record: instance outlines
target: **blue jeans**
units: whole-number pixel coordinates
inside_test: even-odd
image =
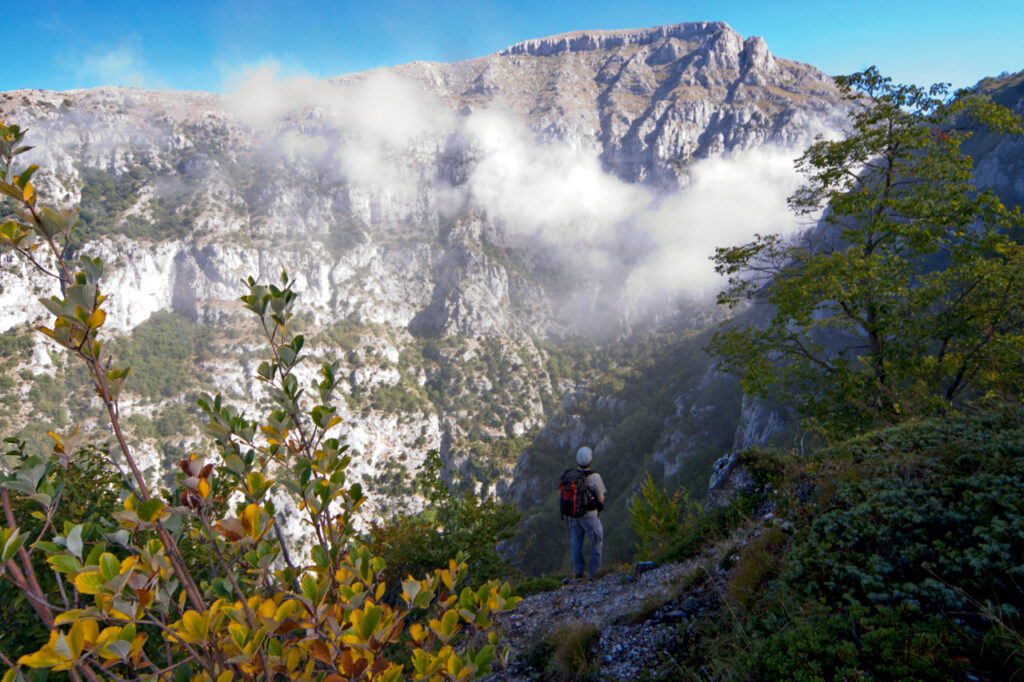
[[[594,579],[601,565],[603,544],[603,527],[597,514],[589,515],[570,519],[570,530],[574,576],[578,578],[584,576],[585,563],[583,549],[585,537],[589,538],[591,543],[590,564],[589,576]]]

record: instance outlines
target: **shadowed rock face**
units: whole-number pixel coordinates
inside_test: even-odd
[[[999,136],[980,130],[966,143],[965,148],[975,159],[975,175],[979,186],[993,189],[1007,205],[1024,205],[1024,136]],[[1013,74],[1005,74],[998,77],[984,79],[977,85],[976,90],[990,97],[997,103],[1010,109],[1019,115],[1024,116],[1024,70]]]

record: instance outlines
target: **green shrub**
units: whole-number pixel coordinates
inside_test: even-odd
[[[0,333],[0,365],[6,367],[20,360],[23,361],[33,348],[33,341],[30,334],[18,329],[12,329]]]
[[[680,517],[684,509],[689,513],[699,513],[699,509],[690,500],[685,490],[678,490],[670,497],[665,490],[655,485],[649,473],[641,486],[639,494],[632,497],[629,503],[630,526],[639,540],[638,556],[644,559],[648,559],[664,551],[667,544],[677,536],[680,522]]]
[[[527,577],[513,584],[513,592],[518,595],[525,597],[535,593],[548,592],[560,588],[563,583],[562,577],[552,576]]]
[[[745,605],[755,597],[765,581],[776,573],[781,563],[780,559],[786,544],[787,536],[779,528],[770,527],[762,529],[758,536],[750,540],[742,549],[723,589],[723,597],[731,603]]]
[[[828,510],[818,516],[796,546],[790,562],[789,579],[805,587],[808,593],[830,602],[888,605],[914,604],[928,613],[961,612],[969,608],[968,595],[1024,610],[1024,568],[1017,559],[1024,553],[1024,458],[1017,448],[1022,428],[997,431],[964,430],[965,423],[951,423],[945,430],[946,439],[928,446],[928,456],[911,465],[905,462],[895,475],[840,484]],[[926,425],[919,435],[927,440],[931,425]]]
[[[947,618],[938,616],[924,617],[910,609],[859,607],[831,611],[819,606],[813,614],[759,640],[745,658],[750,673],[760,679],[821,681],[873,679],[939,682],[961,678],[969,666],[969,660],[962,655],[970,638],[966,631]]]
[[[91,448],[80,448],[70,457],[55,458],[48,462],[48,471],[52,472],[52,492],[56,502],[53,514],[54,518],[77,519],[83,524],[83,539],[94,541],[100,540],[110,514],[121,509],[119,494],[122,482],[120,477],[107,462],[107,453]],[[16,657],[34,651],[48,634],[28,602],[28,596],[9,582],[0,580],[0,650]],[[24,506],[15,509],[15,520],[21,530],[35,538],[45,534],[45,520],[32,515]],[[36,556],[34,567],[44,590],[52,593],[58,591],[56,574],[48,570],[44,557]],[[2,458],[6,466],[25,458],[27,442],[8,437],[4,442],[6,452]]]
[[[1024,583],[1019,558],[1024,550],[1024,504],[1018,491],[1024,488],[1024,421],[1018,411],[1003,410],[908,424],[864,434],[807,459],[757,458],[778,487],[777,500],[789,500],[786,513],[799,524],[792,538],[768,528],[736,554],[723,591],[725,602],[720,611],[696,623],[696,637],[685,639],[676,665],[708,668],[718,679],[811,680],[851,679],[936,680],[963,679],[968,669],[980,679],[1007,679],[1024,668]],[[698,533],[692,530],[679,543],[699,552]]]
[[[656,559],[660,561],[677,561],[687,559],[701,552],[707,544],[724,537],[748,520],[754,506],[754,499],[747,497],[741,497],[726,505],[707,510],[695,505],[682,519],[679,532]]]
[[[388,520],[372,524],[366,536],[367,547],[390,559],[385,575],[395,579],[446,566],[453,547],[470,548],[467,554],[468,579],[473,585],[511,573],[511,565],[497,550],[498,543],[513,536],[520,517],[514,506],[489,499],[481,501],[475,494],[453,491],[441,478],[442,464],[437,450],[431,450],[417,474],[416,484],[428,503],[424,510],[417,514],[398,513]]]

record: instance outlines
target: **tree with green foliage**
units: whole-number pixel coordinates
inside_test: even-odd
[[[447,565],[449,555],[468,547],[466,561],[468,568],[467,580],[471,586],[512,574],[512,565],[497,550],[499,543],[514,536],[521,515],[513,504],[501,502],[492,498],[481,499],[471,492],[454,491],[442,477],[443,464],[438,450],[430,450],[417,474],[416,487],[428,504],[418,513],[400,511],[391,517],[372,523],[367,536],[367,544],[373,551],[390,559],[387,573],[397,578],[410,573],[417,574]]]
[[[790,199],[791,209],[810,216],[825,208],[823,224],[796,239],[757,235],[751,243],[716,250],[716,270],[729,278],[718,302],[733,307],[746,302],[769,304],[752,309],[753,323],[736,321],[716,333],[709,349],[724,359],[724,367],[740,377],[746,392],[787,402],[826,436],[844,435],[871,424],[896,423],[916,414],[940,414],[984,395],[1018,395],[1024,384],[1024,249],[1008,235],[1024,224],[1020,209],[1008,210],[992,192],[978,190],[972,183],[972,160],[961,152],[961,144],[980,126],[1001,133],[1021,133],[1020,117],[979,95],[961,91],[949,96],[943,83],[927,88],[895,84],[872,68],[836,80],[852,105],[850,134],[842,140],[819,140],[796,162],[807,181]]]
[[[508,583],[486,582],[472,588],[463,585],[470,569],[461,552],[422,578],[400,575],[389,602],[385,559],[372,553],[355,531],[357,512],[367,498],[348,470],[353,456],[331,431],[342,422],[336,414],[337,364],[323,363],[318,378],[301,387],[297,375],[305,340],[293,327],[294,284],[283,271],[277,286],[247,279],[241,304],[257,318],[270,356],[256,370],[273,407],[259,419],[250,420],[218,396],[198,400],[215,453],[208,464],[193,452],[178,463],[182,473],[173,495],[163,497],[148,485],[121,424],[119,398],[131,369],[115,365],[102,331],[106,318],[100,284],[103,262],[85,256],[75,265],[67,257],[79,213],[42,206],[31,180],[38,167],[15,168],[16,157],[28,150],[21,128],[0,124],[0,189],[10,210],[0,225],[0,245],[60,283],[60,294],[41,301],[53,318],[38,330],[88,368],[92,388],[105,407],[126,475],[118,475],[117,510],[78,503],[66,493],[67,463],[83,461],[79,430],[50,434],[55,444],[51,454],[28,453],[20,446],[0,459],[0,577],[20,592],[39,620],[44,637],[12,660],[11,651],[0,651],[6,670],[1,682],[45,679],[49,672],[66,672],[72,680],[133,679],[213,681],[294,679],[315,680],[464,680],[488,673],[494,660],[505,662],[492,627],[494,615],[515,605]],[[293,556],[282,536],[276,507],[286,500],[312,539],[308,556]]]

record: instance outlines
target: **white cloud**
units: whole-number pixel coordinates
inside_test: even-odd
[[[309,76],[282,77],[275,63],[263,63],[245,73],[229,100],[238,117],[258,130],[276,131],[276,146],[286,154],[333,165],[353,184],[372,189],[378,196],[409,198],[420,192],[432,192],[439,206],[482,210],[515,241],[584,270],[588,285],[578,296],[650,306],[678,294],[711,294],[721,282],[710,260],[715,248],[745,242],[755,233],[793,232],[799,225],[785,201],[800,182],[792,161],[803,151],[803,144],[787,149],[764,147],[693,163],[687,188],[669,192],[626,182],[602,169],[597,148],[541,139],[520,119],[504,111],[481,108],[459,117],[418,82],[381,69],[338,81],[322,81]],[[459,166],[454,187],[434,174],[445,154]]]
[[[134,45],[126,44],[103,51],[96,52],[67,60],[69,66],[75,75],[77,81],[88,88],[101,85],[131,87],[145,87],[152,88],[161,87],[161,83],[148,69],[145,61]]]
[[[627,220],[651,200],[649,192],[641,187],[625,183],[604,172],[596,155],[581,151],[561,142],[541,143],[522,121],[500,111],[481,110],[473,113],[464,121],[463,133],[477,159],[468,183],[473,198],[495,217],[502,219],[511,233],[533,235],[552,243],[575,247],[599,246],[612,236],[615,226]]]
[[[709,259],[716,247],[743,243],[755,233],[792,232],[799,224],[785,203],[800,181],[792,162],[802,151],[802,147],[786,149],[763,147],[732,155],[698,161],[691,166],[689,187],[667,194],[626,182],[602,170],[596,151],[578,150],[562,142],[540,143],[522,122],[498,111],[473,112],[463,130],[478,157],[469,181],[473,199],[493,216],[502,220],[510,234],[527,236],[563,250],[607,289],[622,285],[626,300],[637,301],[683,292],[699,294],[716,287],[720,280]]]
[[[716,247],[737,245],[747,241],[756,233],[793,233],[800,225],[800,221],[787,207],[787,197],[800,185],[800,177],[793,166],[794,159],[802,153],[803,148],[760,147],[729,156],[716,157],[696,162],[690,169],[691,183],[686,189],[666,197],[657,205],[650,206],[637,216],[637,230],[648,236],[655,247],[644,262],[632,272],[626,284],[627,295],[634,300],[675,292],[704,293],[720,285],[720,277],[715,273],[710,259]]]
[[[265,62],[225,81],[239,84],[229,97],[229,108],[244,122],[258,130],[275,131],[287,120],[287,128],[280,132],[279,146],[285,153],[302,157],[330,157],[350,182],[401,192],[414,191],[419,171],[407,162],[417,146],[446,137],[454,123],[454,115],[446,109],[417,82],[383,70],[370,72],[351,82],[331,82],[304,75],[282,77],[276,62]],[[432,155],[437,149],[427,149]]]

